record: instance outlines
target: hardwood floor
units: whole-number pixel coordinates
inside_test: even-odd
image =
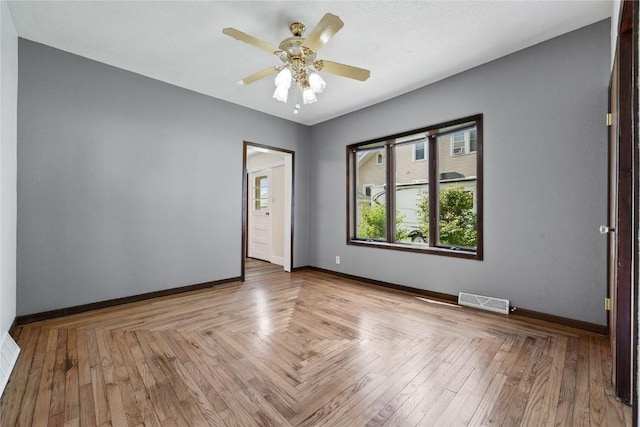
[[[16,335],[22,351],[0,404],[0,426],[143,426],[382,426],[505,425],[619,426],[631,424],[631,409],[615,400],[610,382],[611,360],[608,339],[544,323],[533,323],[436,302],[421,297],[362,284],[320,272],[305,271],[259,275],[238,283],[31,324],[19,328]]]
[[[280,273],[284,272],[283,266],[256,259],[250,258],[245,258],[245,279],[248,280],[260,276],[264,276],[269,274]]]

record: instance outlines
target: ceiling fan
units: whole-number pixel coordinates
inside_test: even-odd
[[[282,64],[270,67],[237,81],[239,85],[247,85],[278,72],[275,80],[276,88],[273,97],[278,100],[286,103],[292,81],[295,85],[296,106],[293,112],[297,114],[300,108],[298,100],[300,96],[304,104],[309,104],[317,101],[316,94],[322,92],[326,84],[318,73],[320,71],[361,81],[368,80],[371,71],[365,69],[326,60],[317,60],[316,55],[317,51],[334,35],[345,25],[338,16],[327,13],[311,31],[307,37],[303,37],[306,28],[302,23],[294,22],[289,26],[292,36],[285,39],[277,47],[233,28],[222,29],[224,34],[257,47],[277,56],[281,60]]]

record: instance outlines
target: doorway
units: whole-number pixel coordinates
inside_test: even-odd
[[[294,152],[286,150],[245,141],[243,153],[243,187],[242,262],[241,281],[245,280],[249,269],[252,276],[278,271],[290,272],[293,264],[293,186]]]

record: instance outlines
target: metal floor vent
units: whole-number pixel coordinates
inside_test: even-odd
[[[17,360],[20,349],[11,336],[7,333],[6,333],[0,344],[0,396],[1,396],[7,384],[11,372]]]
[[[458,304],[482,309],[509,315],[509,300],[483,296],[460,292],[458,299]]]

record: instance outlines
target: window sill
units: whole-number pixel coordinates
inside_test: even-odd
[[[381,241],[348,239],[347,244],[349,245],[401,251],[427,254],[477,260],[483,260],[482,253],[483,252],[459,249],[452,249],[444,247],[433,247],[425,245],[394,243],[383,242]]]

